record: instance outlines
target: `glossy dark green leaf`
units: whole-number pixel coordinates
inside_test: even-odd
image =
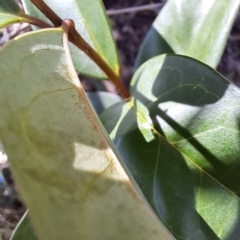
[[[111,107],[101,115],[101,119],[113,139],[125,162],[145,195],[160,218],[178,240],[186,239],[197,240],[201,239],[214,240],[234,240],[240,237],[240,146],[240,90],[212,69],[205,65],[193,59],[175,55],[163,55],[147,61],[135,74],[131,83],[132,100],[126,103],[122,102]]]
[[[86,94],[92,105],[97,114],[100,115],[104,110],[108,108],[112,105],[116,103],[121,101],[122,99],[121,97],[115,94],[107,92],[87,92]]]
[[[75,23],[76,29],[86,42],[92,46],[97,52],[108,64],[117,75],[119,75],[119,65],[118,58],[115,45],[110,28],[108,22],[104,7],[101,0],[75,0],[71,1],[59,0],[45,0],[45,3],[59,15],[63,19],[72,19]],[[70,47],[71,53],[76,70],[81,73],[87,75],[92,76],[96,78],[106,79],[107,78],[100,68],[80,50],[72,44],[70,42]],[[23,0],[24,9],[30,14],[43,20],[47,21],[46,17],[28,0]]]
[[[167,43],[155,29],[156,28],[152,27],[151,28],[144,39],[144,40],[142,43],[135,61],[134,68],[135,70],[143,63],[153,57],[161,54],[168,53],[173,53],[173,51]]]
[[[16,227],[12,235],[10,240],[37,240],[37,238],[31,225],[27,212],[26,212]]]
[[[213,0],[199,1],[177,0],[168,0],[153,25],[156,29],[166,41],[175,53],[189,56],[197,59],[215,68],[220,60],[223,50],[234,20],[239,8],[240,0]]]
[[[22,22],[26,21],[26,19],[23,12],[22,12],[20,8],[14,0],[0,0],[0,28],[2,28],[10,24],[18,22]]]

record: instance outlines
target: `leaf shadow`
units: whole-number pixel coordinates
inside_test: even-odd
[[[97,124],[89,120],[90,110],[87,102],[79,101],[78,89],[69,88],[65,90],[42,94],[32,102],[26,111],[18,113],[11,111],[7,122],[6,130],[1,130],[1,137],[12,166],[14,175],[26,204],[29,208],[29,215],[39,238],[46,238],[46,231],[48,239],[56,239],[63,240],[71,238],[76,239],[98,239],[99,235],[106,239],[132,239],[145,240],[151,235],[161,234],[160,229],[150,226],[151,220],[155,218],[133,189],[132,184],[113,155],[107,143],[102,139],[101,130],[96,131]],[[83,116],[85,107],[89,109],[85,117]],[[114,222],[112,216],[116,217]],[[135,204],[139,207],[134,208]]]
[[[151,92],[157,101],[152,104],[150,100],[144,95],[145,90],[137,87],[144,69],[139,69],[139,74],[132,89],[135,107],[137,100],[148,106],[151,118],[155,126],[164,139],[165,133],[157,123],[156,116],[160,117],[164,121],[177,133],[184,139],[199,153],[213,166],[213,171],[210,169],[205,169],[209,174],[202,174],[201,169],[196,175],[196,171],[192,171],[193,165],[188,163],[180,153],[178,153],[177,161],[174,162],[172,155],[160,161],[166,161],[164,166],[163,162],[158,169],[168,166],[166,170],[159,173],[160,178],[157,182],[157,187],[155,191],[159,197],[159,201],[153,200],[153,192],[148,189],[155,184],[149,181],[152,175],[144,173],[147,169],[154,169],[153,165],[146,167],[153,159],[148,155],[150,151],[148,145],[152,144],[157,138],[157,135],[151,144],[142,139],[146,143],[140,143],[139,139],[144,138],[138,130],[122,137],[118,141],[118,149],[125,160],[127,165],[154,209],[175,235],[181,238],[197,239],[220,239],[216,234],[214,229],[204,220],[202,215],[196,210],[200,203],[197,200],[197,196],[196,187],[204,189],[205,187],[211,189],[211,175],[215,176],[216,170],[223,169],[227,166],[220,159],[203,144],[196,139],[188,129],[188,122],[183,125],[170,117],[167,112],[157,108],[158,104],[164,102],[181,103],[179,104],[196,107],[202,107],[216,103],[223,97],[227,90],[229,85],[228,81],[219,81],[219,75],[206,65],[197,65],[190,62],[186,62],[184,58],[180,61],[174,61],[175,68],[171,67],[174,56],[166,57],[158,74],[153,82]],[[195,233],[191,233],[192,229],[188,224],[192,225],[194,221],[190,216],[188,219],[189,214],[196,214],[195,220],[206,234],[206,238],[204,235],[198,236],[197,227]],[[235,236],[239,235],[239,229],[240,215],[235,220],[235,225],[230,231],[226,240],[235,240]],[[136,149],[130,158],[123,148],[131,146],[132,141]],[[206,186],[201,186],[202,177],[209,182]],[[171,151],[174,149],[172,145],[165,156],[169,156]],[[183,196],[180,190],[184,188],[188,188]],[[182,202],[178,206],[177,210],[173,210],[176,203]],[[187,176],[192,176],[183,183],[183,178],[187,178]],[[139,159],[144,160],[149,162],[140,163]],[[201,177],[197,178],[199,182],[197,182],[196,177],[200,172]],[[153,108],[157,109],[152,115],[151,112]],[[193,212],[186,214],[188,208]],[[139,135],[132,139],[130,135]],[[175,214],[175,218],[171,219],[171,214]],[[184,73],[178,70],[184,68]],[[181,163],[179,168],[174,166]],[[183,217],[187,220],[184,225]],[[144,155],[144,148],[148,149]],[[175,219],[175,226],[171,226]],[[200,112],[197,110],[195,116]],[[156,146],[151,148],[156,150]],[[239,213],[239,203],[237,207]],[[176,215],[180,218],[176,220]],[[183,198],[186,202],[180,200]],[[135,156],[137,160],[134,162]],[[204,71],[204,78],[202,73]],[[171,169],[174,168],[175,172]]]
[[[192,236],[190,239],[204,239],[219,240],[217,236],[195,209],[195,186],[199,186],[201,174],[192,172],[187,165],[185,160],[181,155],[166,142],[161,140],[157,135],[153,141],[147,143],[142,135],[139,131],[136,122],[134,130],[132,126],[129,133],[115,139],[116,146],[128,168],[153,208],[160,218],[173,233],[175,236],[180,238]],[[161,141],[161,156],[167,155],[172,157],[157,157],[157,153],[156,150],[159,149],[159,141]],[[128,122],[127,120],[131,113],[127,113],[129,114],[122,123],[125,128]],[[129,147],[132,151],[126,151]],[[131,147],[133,143],[135,148]]]

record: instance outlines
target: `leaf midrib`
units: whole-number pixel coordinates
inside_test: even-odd
[[[153,124],[149,124],[149,123],[145,118],[139,110],[138,112],[136,105],[135,107],[133,99],[130,99],[129,101],[130,107],[131,105],[133,109],[136,113],[136,117],[141,117],[141,120],[148,124],[154,133],[164,140],[170,145],[183,156],[184,156],[187,161],[188,161],[193,165],[201,172],[205,174],[209,177],[214,181],[220,185],[225,189],[232,195],[238,199],[239,201],[240,199],[240,197],[238,196],[232,191],[223,184],[220,182],[206,171],[197,164],[188,156],[184,153],[179,150],[181,149],[179,149],[175,146],[156,129],[155,128]],[[193,138],[195,137],[194,135]]]

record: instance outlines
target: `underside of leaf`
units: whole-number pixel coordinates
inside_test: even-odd
[[[33,32],[20,37],[5,46],[0,53],[0,71],[2,75],[0,82],[0,135],[13,170],[15,178],[23,198],[29,208],[29,215],[39,240],[46,239],[56,240],[81,239],[95,240],[99,239],[110,240],[114,239],[145,240],[174,239],[165,227],[156,216],[146,201],[135,183],[120,164],[121,160],[115,153],[102,127],[90,106],[73,67],[69,53],[66,33],[60,28]]]

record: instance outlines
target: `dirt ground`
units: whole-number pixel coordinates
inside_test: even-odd
[[[122,79],[127,87],[131,79],[133,66],[139,47],[151,25],[158,13],[158,10],[150,10],[138,12],[134,12],[110,16],[110,22],[113,29],[113,35],[116,41],[121,64],[121,71]],[[8,171],[8,167],[5,165],[2,167],[7,175],[7,185],[0,190],[0,240],[5,240],[9,239],[11,233],[24,212],[24,208],[16,195],[11,177]],[[217,70],[237,85],[240,86],[240,12],[237,17],[228,40],[228,42],[220,63]],[[136,0],[103,0],[107,10],[120,9],[140,6],[151,3],[163,3],[166,1]],[[0,31],[0,46],[2,45],[18,34],[32,29],[28,24],[19,25],[19,24]],[[82,79],[84,86],[87,91],[96,91],[97,88],[94,80],[82,77]],[[105,88],[113,92],[115,91],[111,84],[104,82]]]

